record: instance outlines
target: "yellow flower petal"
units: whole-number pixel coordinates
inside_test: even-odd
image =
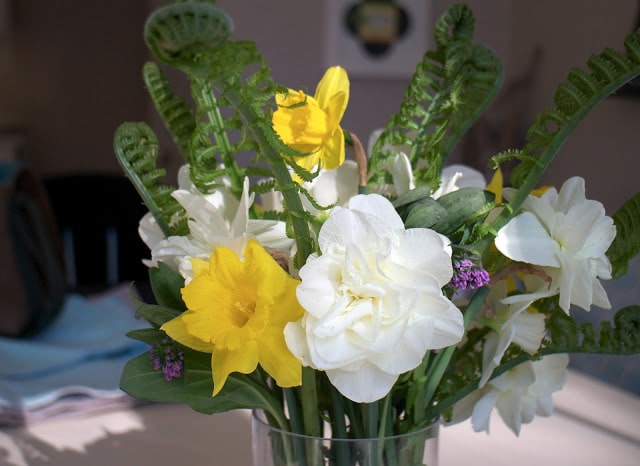
[[[180,316],[170,320],[162,325],[160,329],[166,332],[168,336],[186,346],[197,351],[208,353],[211,353],[213,349],[213,345],[209,342],[204,341],[194,336],[188,332],[183,319],[184,314]],[[193,311],[186,311],[187,314]]]
[[[325,146],[322,152],[319,156],[319,158],[323,168],[329,170],[334,169],[342,165],[345,159],[345,145],[344,136],[341,128],[338,127],[332,136],[333,137],[326,139]]]
[[[321,108],[326,110],[329,106],[330,100],[336,95],[340,93],[344,95],[344,106],[341,111],[338,121],[341,119],[349,99],[350,85],[347,73],[343,67],[335,66],[328,68],[323,77],[317,86],[315,93],[315,98],[318,102]]]
[[[346,71],[340,67],[332,67],[327,70],[317,87],[315,97],[306,96],[304,92],[291,90],[286,94],[280,94],[276,96],[277,109],[272,116],[272,124],[275,131],[285,144],[297,150],[306,153],[306,157],[295,157],[295,163],[310,172],[320,163],[323,168],[328,169],[336,168],[344,162],[345,152],[342,130],[339,125],[349,101],[349,81]]]
[[[274,113],[272,119],[273,127],[285,144],[289,145],[300,150],[299,145],[306,145],[315,148],[320,146],[327,131],[327,116],[325,112],[313,97],[307,96],[302,92],[290,91],[285,97],[281,95],[277,99],[279,107]]]
[[[256,341],[248,341],[242,351],[237,351],[217,350],[212,353],[211,364],[214,388],[212,396],[217,395],[223,387],[229,375],[233,372],[237,372],[245,374],[250,373],[256,369],[258,362],[258,353]]]
[[[498,203],[502,202],[503,175],[499,167],[495,172],[489,184],[487,185],[486,190],[494,194],[495,196],[495,202]]]
[[[209,263],[208,262],[201,259],[196,258],[192,258],[191,261],[194,276],[198,276],[204,274],[202,273],[206,273],[209,267]]]
[[[282,328],[273,327],[264,334],[271,333],[260,345],[260,364],[276,381],[279,386],[284,387],[291,387],[301,385],[302,368],[299,360],[291,353],[286,345]]]
[[[162,327],[173,339],[195,350],[212,353],[211,364],[215,396],[222,388],[229,375],[234,372],[249,373],[256,369],[258,363],[263,364],[266,371],[277,383],[291,386],[300,384],[301,362],[293,356],[284,343],[283,329],[286,324],[302,318],[303,310],[296,299],[296,291],[299,281],[290,277],[256,240],[248,240],[241,258],[228,248],[220,247],[213,252],[208,266],[196,265],[200,273],[181,292],[188,310]]]

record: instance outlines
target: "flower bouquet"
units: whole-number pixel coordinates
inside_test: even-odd
[[[464,3],[451,6],[434,28],[435,49],[424,53],[395,116],[365,144],[340,124],[349,100],[349,79],[343,67],[329,67],[312,95],[276,84],[254,42],[231,40],[232,20],[212,3],[195,1],[170,4],[152,13],[145,26],[145,40],[157,61],[184,72],[191,86],[192,101],[177,95],[158,63],[144,64],[143,77],[151,98],[185,160],[176,187],[163,184],[164,172],[156,166],[158,139],[147,124],[126,122],[116,130],[114,145],[118,160],[150,211],[140,222],[140,235],[150,248],[149,272],[155,303],[137,302],[137,314],[151,325],[128,335],[150,344],[150,351],[129,361],[120,380],[122,389],[136,398],[164,402],[184,402],[198,412],[210,414],[250,408],[277,431],[308,437],[343,439],[384,439],[470,418],[475,431],[488,430],[490,412],[495,408],[515,434],[536,415],[551,415],[552,393],[563,388],[569,352],[629,354],[640,352],[640,307],[623,308],[598,328],[573,321],[572,313],[612,307],[600,280],[623,275],[628,262],[640,249],[640,197],[634,196],[610,218],[599,201],[586,199],[584,180],[574,176],[559,188],[538,186],[539,179],[575,126],[603,99],[640,73],[640,33],[627,36],[624,53],[609,49],[591,58],[585,69],[573,68],[555,95],[555,106],[539,115],[530,127],[524,147],[495,155],[489,162],[495,174],[488,184],[473,170],[444,163],[456,144],[492,101],[502,83],[501,63],[491,50],[473,40],[474,15]],[[284,452],[273,464],[423,464],[424,438],[410,443],[408,453],[385,441],[368,453],[358,447],[300,448],[295,441],[271,437],[273,449]],[[501,163],[517,160],[508,182],[502,179]],[[249,153],[251,160],[241,164],[238,160]]]

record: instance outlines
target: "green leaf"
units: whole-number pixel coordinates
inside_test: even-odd
[[[164,307],[181,311],[186,310],[186,306],[182,299],[181,290],[184,286],[184,279],[179,273],[160,261],[157,267],[150,268],[149,273],[150,281],[154,295],[159,305]]]
[[[155,328],[146,328],[142,329],[137,329],[127,332],[126,336],[132,339],[144,342],[150,345],[156,344],[162,341],[167,336],[166,333]]]
[[[209,354],[196,352],[185,348],[184,355],[185,372],[181,377],[168,381],[164,380],[163,372],[154,370],[147,354],[142,354],[130,360],[125,366],[120,381],[120,389],[135,398],[157,402],[186,403],[195,411],[207,414],[219,413],[237,409],[264,409],[285,423],[280,405],[268,388],[255,381],[251,376],[235,373],[230,375],[220,393],[214,397],[212,396],[213,388]]]
[[[180,315],[182,311],[164,307],[159,305],[144,303],[135,299],[134,303],[136,307],[136,318],[143,318],[149,322],[152,325],[157,328],[161,327],[166,322]]]
[[[405,228],[430,228],[445,217],[447,216],[447,210],[435,200],[431,198],[425,198],[411,205],[405,223]]]

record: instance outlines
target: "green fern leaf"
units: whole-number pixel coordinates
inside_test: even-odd
[[[500,62],[490,49],[473,42],[474,19],[470,9],[466,5],[458,4],[449,9],[439,20],[434,31],[436,50],[427,52],[419,63],[406,91],[398,113],[392,116],[370,154],[369,169],[369,183],[373,185],[389,183],[388,169],[397,152],[392,148],[405,145],[410,146],[409,157],[417,182],[437,188],[440,183],[440,169],[457,143],[494,98],[502,82],[502,68]]]
[[[184,99],[175,95],[172,90],[168,79],[156,64],[152,62],[147,62],[143,68],[143,76],[146,87],[157,110],[170,134],[186,160],[188,160],[189,146],[191,135],[195,128],[195,118],[191,109]]]
[[[607,255],[612,265],[612,273],[614,278],[618,278],[626,273],[628,266],[628,262],[640,252],[640,192],[625,202],[613,215],[613,220],[616,227],[616,236],[613,242],[607,251]]]

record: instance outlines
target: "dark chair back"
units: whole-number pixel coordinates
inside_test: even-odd
[[[67,281],[71,290],[84,293],[102,291],[113,285],[128,281],[148,282],[148,270],[141,261],[150,255],[148,249],[138,236],[138,222],[147,210],[133,186],[125,176],[113,174],[72,174],[63,176],[47,177],[44,181],[54,216],[61,232],[67,271]]]

